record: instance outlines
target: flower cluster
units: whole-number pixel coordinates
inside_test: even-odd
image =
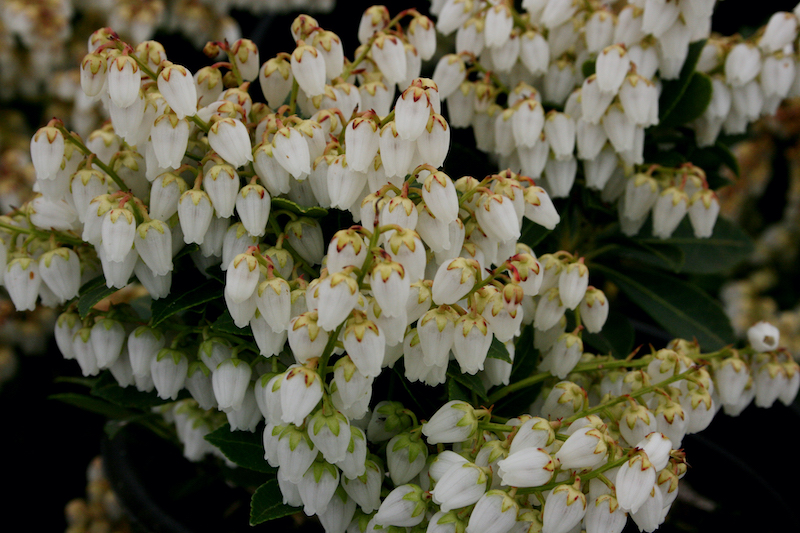
[[[283,503],[317,516],[329,533],[427,527],[427,532],[533,531],[565,533],[582,523],[588,531],[621,531],[629,515],[642,530],[652,531],[665,519],[687,467],[679,445],[685,434],[704,430],[720,406],[735,415],[754,399],[760,407],[793,400],[800,384],[799,367],[779,346],[777,331],[763,323],[751,329],[750,348],[701,353],[698,344],[680,340],[641,358],[620,360],[584,352],[584,333],[600,333],[610,312],[606,294],[590,284],[586,257],[563,250],[538,256],[522,240],[524,228],[553,229],[562,220],[551,198],[568,196],[577,173],[576,141],[589,186],[616,198],[624,232],[637,232],[652,209],[654,234],[666,239],[687,213],[698,237],[711,235],[719,207],[701,169],[692,165],[641,167],[644,128],[658,122],[656,69],[664,79],[678,76],[690,39],[704,34],[710,12],[705,2],[681,2],[682,19],[672,3],[657,1],[611,14],[598,2],[526,1],[524,17],[503,3],[448,0],[438,7],[438,24],[411,8],[392,18],[385,6],[373,6],[362,15],[355,58],[346,59],[340,37],[303,14],[290,25],[296,48],[262,62],[250,40],[207,43],[206,55],[227,54],[228,60],[193,72],[169,60],[163,45],[147,40],[132,48],[107,27],[94,33],[81,66],[81,90],[102,103],[112,120],[83,140],[55,118],[32,137],[31,150],[39,195],[0,221],[3,281],[17,310],[65,305],[54,329],[60,351],[90,377],[107,368],[120,386],[156,393],[192,461],[214,451],[205,438],[224,416],[232,430],[263,431],[264,459],[276,469]],[[482,177],[451,177],[443,170],[453,123],[474,126],[479,145],[497,153],[508,169]],[[447,382],[449,400],[427,419],[373,387],[387,369],[438,394]],[[455,378],[481,386],[487,406],[534,382],[546,385],[528,414],[506,420],[477,405],[477,390],[459,390]],[[88,292],[125,287],[134,279],[148,290],[152,304],[146,317],[128,304],[93,310]],[[477,58],[501,74],[524,68],[543,77],[545,100],[565,107],[545,113],[538,90],[522,81],[506,95],[510,108],[499,110],[497,87],[505,87]],[[441,58],[432,78],[421,77],[421,62],[435,55],[437,28],[445,34],[461,27],[460,46],[486,46]],[[541,353],[537,373],[510,383],[517,348]],[[195,273],[208,279],[209,295],[176,296],[172,281]],[[574,67],[581,53],[597,55],[595,73],[581,82]],[[612,158],[604,179],[588,170],[605,152]],[[247,90],[257,79],[267,102],[254,102]],[[468,82],[465,59],[487,76]],[[473,403],[449,396],[474,394]],[[522,345],[523,329],[534,334]]]

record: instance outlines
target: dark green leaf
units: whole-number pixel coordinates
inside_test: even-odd
[[[532,325],[528,325],[523,327],[522,331],[515,344],[515,354],[510,381],[512,383],[529,376],[533,373],[537,366],[538,362],[538,352],[533,346],[534,329]]]
[[[670,127],[679,126],[690,122],[701,116],[711,101],[713,89],[713,85],[710,77],[704,73],[696,72],[691,76],[690,82],[678,103],[669,115],[660,121],[659,126]]]
[[[718,140],[713,148],[717,149],[723,163],[733,172],[736,177],[741,177],[740,170],[738,161],[735,155],[731,151],[729,147],[724,143]]]
[[[60,401],[103,416],[114,419],[123,419],[131,416],[131,412],[125,409],[102,400],[81,394],[73,393],[61,393],[50,395],[48,399]]]
[[[678,79],[666,81],[663,84],[661,95],[659,101],[659,108],[660,124],[663,124],[665,119],[671,114],[687,90],[694,72],[696,65],[706,41],[702,40],[691,44],[685,61]]]
[[[194,244],[190,244],[185,246],[173,257],[173,261],[177,261],[177,260],[198,250],[200,245]]]
[[[639,269],[635,271],[615,270],[599,265],[593,265],[593,270],[603,274],[610,281],[616,284],[626,295],[669,333],[674,336],[690,340],[696,338],[704,350],[716,350],[734,342],[735,338],[729,321],[720,304],[694,285],[669,275],[653,270]]]
[[[119,386],[113,376],[108,372],[104,372],[98,379],[92,388],[91,393],[95,396],[101,398],[118,406],[126,408],[134,408],[149,412],[152,407],[167,403],[168,400],[161,400],[154,391],[148,392],[142,392],[131,386],[123,388]],[[180,397],[188,397],[188,391],[183,390]]]
[[[274,473],[278,470],[270,466],[264,458],[264,447],[261,432],[231,431],[230,426],[226,424],[205,436],[206,440],[221,450],[228,459],[240,466],[260,472],[269,473]]]
[[[621,313],[615,311],[611,308],[608,318],[602,330],[598,333],[589,333],[584,330],[582,338],[584,344],[593,348],[600,354],[611,354],[617,358],[624,358],[632,351],[634,342],[634,330],[628,318]]]
[[[302,206],[293,201],[286,198],[276,197],[271,199],[272,209],[280,209],[289,211],[295,214],[319,218],[324,217],[329,212],[325,209],[318,206]]]
[[[264,522],[297,513],[302,509],[288,506],[283,503],[283,497],[279,487],[277,479],[273,478],[262,485],[256,490],[251,499],[250,525],[254,526]]]
[[[537,245],[549,235],[551,231],[538,224],[532,222],[526,218],[523,221],[520,240],[519,241],[533,248]]]
[[[225,278],[226,274],[221,270],[220,265],[212,265],[206,269],[206,274],[215,280],[221,283],[225,284]]]
[[[115,293],[119,289],[115,288],[107,288],[106,283],[105,276],[101,275],[85,283],[81,288],[79,293],[78,310],[81,318],[86,318],[93,307],[103,299]]]
[[[514,362],[510,379],[510,383],[515,383],[532,375],[538,366],[539,352],[533,347],[533,339],[535,331],[532,325],[526,325],[516,342]],[[541,388],[541,383],[537,383],[509,394],[496,403],[496,412],[504,416],[516,416],[520,413],[528,411],[530,405],[536,398]]]
[[[596,60],[588,60],[584,61],[582,65],[582,69],[583,77],[587,78],[595,74],[596,70]]]
[[[222,333],[226,333],[236,335],[243,335],[252,336],[252,331],[249,325],[244,328],[240,328],[236,326],[229,311],[226,309],[218,319],[210,326],[212,330]]]
[[[682,250],[684,257],[682,272],[696,274],[714,273],[727,271],[751,256],[753,249],[752,239],[736,225],[722,218],[718,219],[711,237],[698,239],[694,235],[688,216],[682,222],[670,238],[665,240],[651,239],[641,239],[641,242],[651,245],[658,243],[674,246]]]
[[[447,400],[450,401],[458,400],[470,403],[472,402],[470,391],[466,386],[453,379],[449,379],[446,384],[447,394]]]
[[[496,337],[493,337],[489,350],[487,354],[487,358],[494,358],[499,359],[508,363],[512,363],[508,350],[504,343],[500,342]]]
[[[165,298],[153,301],[152,306],[152,315],[151,324],[154,328],[165,320],[182,311],[200,306],[205,303],[222,298],[222,292],[219,284],[212,280],[208,280],[185,292],[174,292]]]
[[[67,383],[79,385],[84,386],[90,388],[95,384],[98,378],[86,378],[82,377],[62,376],[58,376],[54,378],[54,382],[59,383]]]
[[[682,249],[676,245],[658,240],[649,240],[645,241],[638,239],[631,239],[627,241],[630,246],[622,246],[615,250],[617,254],[626,258],[631,259],[659,268],[675,272],[679,272],[683,268],[685,260],[684,253]]]
[[[448,380],[455,380],[459,384],[465,387],[470,391],[475,393],[479,399],[486,401],[488,400],[483,384],[478,376],[476,375],[463,374],[460,370],[458,363],[452,362],[447,371]]]

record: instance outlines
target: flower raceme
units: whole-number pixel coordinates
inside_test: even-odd
[[[4,283],[17,310],[34,310],[36,302],[73,305],[82,283],[100,274],[107,287],[125,287],[133,276],[156,299],[177,297],[171,281],[190,274],[223,281],[222,298],[142,327],[126,304],[81,315],[71,306],[56,320],[56,340],[65,357],[75,358],[86,376],[108,368],[117,381],[173,402],[185,387],[191,397],[170,408],[188,450],[198,427],[227,420],[232,430],[255,431],[262,417],[265,460],[274,467],[284,501],[319,517],[328,532],[398,527],[502,533],[541,523],[546,533],[624,525],[627,511],[642,528],[651,529],[674,498],[686,465],[677,449],[684,434],[707,426],[719,401],[726,411],[740,411],[754,398],[758,405],[792,401],[800,382],[800,370],[779,347],[777,329],[759,324],[749,332],[750,348],[717,352],[709,371],[693,368],[701,353],[684,344],[631,361],[629,369],[603,371],[608,358],[584,353],[583,332],[600,333],[609,315],[609,297],[589,284],[591,263],[564,250],[539,256],[520,240],[530,222],[552,231],[562,219],[552,198],[569,195],[581,167],[587,185],[618,209],[622,231],[635,234],[652,213],[654,236],[667,239],[687,214],[696,236],[711,236],[720,205],[702,170],[688,163],[675,168],[643,165],[644,128],[658,123],[658,67],[666,79],[693,20],[648,1],[641,13],[625,7],[616,18],[603,8],[587,15],[584,32],[567,22],[585,7],[575,2],[524,1],[525,18],[506,5],[470,0],[433,2],[437,23],[410,9],[392,19],[384,6],[371,7],[361,20],[357,57],[345,59],[340,38],[304,14],[291,26],[296,49],[259,64],[258,51],[247,39],[208,49],[227,52],[230,60],[193,73],[178,64],[146,60],[107,37],[81,63],[81,88],[110,107],[111,123],[82,140],[56,121],[36,132],[30,151],[42,195],[0,221],[0,253],[5,254]],[[448,175],[451,127],[473,126],[477,144],[508,169],[482,178]],[[524,338],[543,355],[533,379],[545,384],[529,414],[506,420],[476,405],[499,404],[519,380],[513,371],[531,355]],[[796,33],[791,16],[759,45],[724,52],[746,62],[725,69],[725,87],[745,87],[765,54]],[[415,414],[374,384],[398,379],[419,382],[437,405]],[[436,32],[456,34],[457,53],[442,56],[431,79],[418,77],[419,59],[433,56]],[[598,72],[583,81],[567,53],[576,39],[585,39]],[[510,74],[543,76],[541,85],[525,82],[506,88]],[[255,102],[247,90],[257,76],[267,103]],[[657,44],[640,45],[644,19]],[[543,496],[535,510],[527,496],[536,490]],[[600,391],[602,409],[585,412]]]

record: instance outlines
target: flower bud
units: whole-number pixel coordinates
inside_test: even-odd
[[[412,484],[396,487],[383,501],[374,517],[376,524],[385,526],[406,527],[413,527],[421,523],[425,519],[426,500],[420,487]]]
[[[31,140],[30,147],[31,158],[36,174],[37,180],[50,180],[55,179],[58,171],[61,167],[65,151],[65,141],[61,131],[54,127],[47,127],[39,128]]]
[[[39,261],[39,272],[43,281],[61,300],[66,301],[78,296],[81,278],[80,273],[81,267],[79,258],[73,250],[61,247],[43,254]]]
[[[394,485],[398,486],[407,483],[420,473],[425,466],[428,455],[427,449],[418,432],[405,432],[395,436],[389,440],[386,450],[387,458],[387,466]]]
[[[291,67],[292,73],[300,88],[310,97],[317,96],[323,94],[325,87],[326,66],[324,57],[314,47],[307,45],[300,45],[294,51],[291,56]]]
[[[542,515],[543,526],[542,531],[548,533],[567,533],[580,523],[586,513],[587,504],[585,495],[573,485],[563,484],[555,488],[546,499]],[[579,486],[579,480],[575,484]]]
[[[422,424],[422,432],[427,438],[429,444],[462,442],[474,436],[477,430],[478,422],[472,406],[463,401],[453,400],[445,404],[432,416],[430,420]]]
[[[212,381],[212,385],[217,404],[219,410],[225,411],[241,409],[244,400],[245,394],[250,384],[250,380],[252,373],[251,366],[241,359],[230,358],[223,361],[213,370]]]
[[[449,469],[437,482],[431,493],[433,501],[439,505],[444,512],[474,504],[483,496],[488,487],[488,477],[485,469],[469,462]]]
[[[139,96],[141,81],[139,67],[133,58],[127,55],[118,55],[112,59],[108,65],[107,83],[109,96],[114,105],[120,108],[125,108],[131,106]]]
[[[635,514],[648,498],[656,480],[656,471],[645,452],[637,452],[621,466],[617,474],[615,483],[617,498],[620,508]]]
[[[282,420],[287,423],[292,423],[299,426],[318,404],[323,394],[322,384],[318,375],[315,371],[299,365],[293,365],[284,373],[280,387],[280,402],[282,406],[291,406],[291,409],[283,409]]]
[[[552,479],[555,466],[553,459],[546,451],[541,448],[528,447],[516,451],[507,458],[498,462],[498,473],[504,485],[516,487],[534,487],[546,484]]]

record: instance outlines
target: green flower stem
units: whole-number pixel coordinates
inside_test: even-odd
[[[157,81],[158,75],[148,67],[146,63],[141,60],[135,53],[130,53],[132,54],[128,54],[137,64],[142,71],[143,72],[154,81]],[[122,51],[126,51],[125,50],[126,43],[121,41],[117,41],[117,48]]]
[[[694,367],[684,372],[673,376],[653,385],[647,387],[643,387],[629,394],[620,396],[594,407],[580,411],[574,415],[563,420],[562,425],[566,426],[578,419],[594,414],[599,413],[611,406],[639,397],[646,394],[654,392],[673,382],[688,378],[693,373],[697,371]]]
[[[375,32],[364,45],[364,51],[359,56],[355,58],[353,62],[346,66],[340,76],[341,78],[346,80],[356,68],[368,55],[371,49],[372,44],[374,43],[378,36],[384,32],[380,32]],[[415,9],[410,9],[401,12],[392,19],[385,28],[391,28],[401,20],[405,15],[416,13]]]
[[[328,364],[331,356],[334,349],[340,333],[347,320],[343,321],[329,337],[322,354],[319,359],[319,364],[317,369],[319,375],[324,382],[328,369]],[[372,233],[369,244],[368,252],[357,278],[358,287],[360,288],[364,278],[371,266],[373,258],[371,250],[377,246],[380,235],[380,232],[377,227]]]
[[[228,57],[230,65],[230,69],[235,79],[237,86],[241,86],[244,82],[244,81],[237,64],[236,63],[235,58],[228,48],[226,51]]]
[[[130,189],[113,169],[104,163],[83,143],[77,135],[69,131],[62,124],[57,124],[55,127],[61,132],[64,137],[65,141],[69,142],[75,146],[86,156],[94,156],[92,163],[96,165],[112,178],[112,179],[122,191],[130,192]]]
[[[538,373],[529,377],[504,387],[489,395],[489,405],[494,404],[508,395],[519,390],[523,389],[546,380],[553,376],[548,373]]]
[[[496,423],[488,422],[479,422],[479,429],[487,430],[491,431],[496,432],[508,433],[518,428],[518,426],[514,426]]]
[[[207,133],[210,128],[209,124],[205,122],[196,115],[187,116],[188,119],[196,124],[202,130]],[[195,159],[196,156],[191,158]],[[199,160],[203,158],[197,159]]]
[[[381,120],[380,125],[381,128],[387,124],[394,119],[395,115],[395,111],[393,108],[392,111],[385,117]]]
[[[295,115],[297,107],[297,100],[299,89],[299,85],[296,79],[293,79],[290,97],[289,108],[289,115]]]
[[[0,228],[15,233],[24,233],[43,240],[47,240],[53,235],[55,236],[56,240],[68,244],[75,246],[83,245],[84,241],[76,237],[73,237],[63,232],[57,231],[44,231],[31,228],[23,228],[2,222],[0,222]]]

